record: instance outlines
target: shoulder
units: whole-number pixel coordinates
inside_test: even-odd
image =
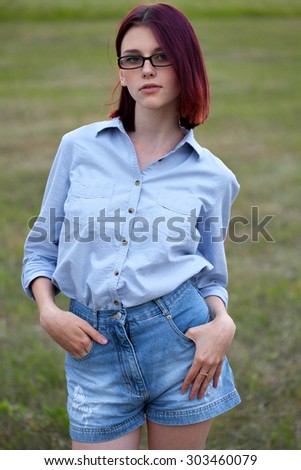
[[[91,141],[95,140],[100,132],[106,129],[117,128],[119,123],[116,119],[111,119],[113,120],[108,120],[95,122],[87,124],[75,129],[70,131],[63,135],[62,140],[65,144],[71,143],[81,145],[81,143],[85,143],[90,140]]]
[[[114,131],[121,128],[120,120],[115,118],[110,120],[94,122],[80,127],[65,133],[62,137],[57,153],[56,159],[68,166],[76,165],[82,161],[99,161],[99,156],[106,153],[101,153],[101,149],[104,148],[111,151],[116,147],[116,134]]]
[[[211,153],[208,149],[204,149],[206,154],[205,158],[207,159],[209,165],[215,171],[217,176],[216,179],[219,186],[219,190],[218,192],[221,198],[228,200],[229,204],[233,203],[239,192],[240,186],[234,173],[220,158]]]
[[[194,150],[198,157],[197,160],[197,166],[199,170],[203,173],[209,173],[213,176],[229,179],[235,178],[234,173],[226,165],[222,160],[222,159],[213,154],[210,150],[200,145],[198,141],[195,138],[193,130],[189,130],[185,138],[186,142],[189,143]]]
[[[197,173],[202,181],[206,181],[205,185],[210,191],[211,194],[222,195],[230,191],[232,194],[232,199],[234,199],[239,191],[240,186],[234,173],[222,160],[222,159],[213,154],[210,150],[202,146],[196,141],[192,134],[191,144],[198,157],[196,161],[197,163]]]
[[[202,154],[203,156],[203,161],[206,166],[213,172],[218,176],[223,179],[226,179],[227,181],[236,180],[236,177],[232,170],[223,162],[221,158],[214,155],[211,151],[206,148],[202,148],[203,152]]]

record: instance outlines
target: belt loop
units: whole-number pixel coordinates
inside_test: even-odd
[[[170,315],[169,311],[168,311],[166,306],[161,298],[158,298],[153,300],[157,305],[161,311],[164,316],[167,317],[169,315],[170,317]]]
[[[92,310],[93,318],[93,326],[96,330],[98,327],[98,318],[99,310],[95,309],[90,309]]]

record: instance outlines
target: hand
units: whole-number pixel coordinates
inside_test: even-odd
[[[89,323],[70,312],[59,309],[56,305],[42,309],[40,316],[41,325],[47,332],[59,345],[73,356],[77,358],[84,357],[89,351],[92,345],[92,340],[93,340],[103,345],[109,341],[89,324]]]
[[[192,385],[189,397],[192,401],[196,396],[200,399],[203,397],[211,380],[213,380],[213,386],[217,388],[222,367],[223,361],[227,351],[233,340],[235,332],[235,324],[227,313],[222,316],[216,318],[209,323],[201,326],[190,328],[186,333],[187,337],[194,341],[196,348],[194,359],[192,364],[183,383],[181,391],[184,393],[188,390],[189,386]]]

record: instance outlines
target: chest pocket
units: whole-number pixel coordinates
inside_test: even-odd
[[[157,203],[155,209],[155,218],[153,223],[158,226],[158,231],[165,234],[169,237],[169,241],[180,242],[188,238],[188,239],[195,238],[196,234],[196,224],[201,208],[201,201],[196,197],[192,195],[179,195],[175,192],[161,191],[157,198]]]
[[[65,217],[68,218],[70,223],[73,224],[83,226],[90,224],[98,225],[97,219],[100,215],[100,211],[105,210],[107,214],[109,209],[113,192],[114,185],[109,183],[100,183],[96,185],[85,186],[78,182],[73,182],[70,187],[68,195],[65,204]]]

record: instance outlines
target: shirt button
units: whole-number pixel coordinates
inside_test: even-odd
[[[129,214],[130,213],[134,213],[135,211],[135,209],[131,207],[131,208],[128,209]]]
[[[136,186],[139,186],[141,184],[140,180],[136,180],[135,183]]]
[[[128,241],[124,239],[123,241],[122,239],[122,245],[125,246],[128,244]]]
[[[117,270],[115,270],[114,273],[115,276],[118,276],[119,275],[119,271]]]
[[[114,303],[114,305],[118,306],[119,304],[120,306],[120,302],[117,300],[115,300]]]

